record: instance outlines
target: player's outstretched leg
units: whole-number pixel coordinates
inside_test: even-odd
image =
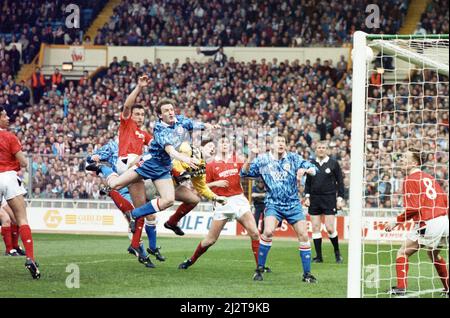
[[[225,220],[213,220],[209,231],[207,235],[198,245],[193,255],[178,266],[178,269],[186,269],[193,265],[201,255],[203,255],[208,249],[210,247],[216,242],[223,228],[227,222],[226,218]]]

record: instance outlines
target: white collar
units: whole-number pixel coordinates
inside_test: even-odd
[[[169,127],[173,125],[173,124],[171,125],[170,125],[166,123],[161,120],[160,121],[161,125],[163,125],[165,127]],[[178,122],[177,118],[175,117],[174,125],[176,123]]]
[[[419,168],[415,168],[411,169],[411,170],[409,174],[411,175],[418,172],[421,172],[421,169]]]
[[[287,157],[287,151],[285,151],[281,157],[277,159],[275,157],[273,153],[274,152],[270,152],[269,154],[271,158],[272,159],[279,160],[283,159]]]
[[[317,160],[317,161],[321,167],[325,162],[326,164],[329,160],[330,159],[329,156],[326,156],[323,160],[319,161],[321,160]]]

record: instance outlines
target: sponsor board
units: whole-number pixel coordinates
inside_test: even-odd
[[[56,208],[31,208],[27,208],[27,213],[30,226],[33,230],[49,230],[57,232],[60,231],[95,232],[120,232],[127,233],[128,225],[121,212],[117,210],[97,209]]]
[[[293,228],[289,224],[286,220],[283,220],[276,229],[274,233],[275,237],[297,237],[297,236]],[[336,226],[340,240],[344,238],[345,218],[342,216],[336,216]],[[247,231],[243,227],[243,226],[238,223],[237,226],[237,235],[247,235]],[[310,238],[312,235],[312,225],[310,221],[310,217],[308,214],[306,218],[308,225],[308,231]],[[322,237],[328,237],[324,224],[322,224]],[[262,220],[259,223],[259,228],[261,231]]]
[[[29,207],[27,210],[28,218],[31,228],[38,231],[41,230],[58,232],[61,231],[86,232],[107,232],[128,233],[128,224],[122,214],[119,210],[95,209],[59,208],[37,208]],[[207,234],[211,225],[213,213],[209,212],[204,212],[192,211],[179,222],[179,225],[186,234],[198,234],[203,235]],[[170,210],[157,213],[157,229],[158,233],[174,234],[171,230],[166,229],[163,225],[176,210]],[[236,221],[232,221],[227,223],[221,234],[224,235],[236,235]]]
[[[398,225],[394,230],[390,232],[386,232],[385,229],[386,225],[396,220],[396,218],[388,217],[363,217],[363,227],[362,231],[363,239],[367,240],[386,241],[402,241],[406,239],[406,235],[414,228],[414,221],[409,221]]]

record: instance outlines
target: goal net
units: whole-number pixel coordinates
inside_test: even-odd
[[[449,187],[448,163],[449,159],[449,90],[449,35],[416,36],[386,35],[369,35],[359,31],[354,34],[353,63],[352,146],[350,196],[348,297],[394,297],[386,291],[397,285],[396,264],[397,251],[415,225],[413,221],[402,224],[389,233],[385,231],[386,225],[395,220],[397,215],[403,211],[402,183],[407,173],[399,160],[409,147],[418,149],[427,157],[421,169],[433,176],[448,195]],[[441,297],[443,287],[439,276],[425,249],[421,249],[409,258],[408,286],[405,297]],[[448,263],[448,247],[442,247],[441,254]]]

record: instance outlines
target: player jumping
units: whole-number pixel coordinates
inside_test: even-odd
[[[410,232],[397,253],[396,263],[397,285],[387,292],[392,295],[402,296],[406,295],[407,285],[407,278],[409,267],[408,258],[417,252],[420,247],[426,247],[428,255],[435,267],[442,282],[444,288],[443,292],[448,296],[449,288],[449,278],[445,260],[440,254],[441,248],[448,244],[449,229],[448,208],[448,198],[445,192],[432,176],[420,170],[420,168],[425,161],[419,150],[411,148],[404,155],[401,160],[402,166],[406,168],[408,174],[403,183],[404,207],[405,211],[397,216],[397,220],[385,228],[387,232],[391,231],[398,225],[410,219],[414,220],[416,227]]]
[[[175,191],[171,173],[172,167],[172,159],[180,160],[188,165],[191,169],[198,169],[199,160],[176,151],[182,143],[190,138],[189,133],[196,129],[205,129],[220,128],[216,125],[200,123],[196,123],[186,117],[179,115],[175,115],[175,100],[165,98],[159,101],[156,110],[160,120],[155,125],[153,133],[154,137],[150,145],[149,153],[145,155],[137,165],[120,176],[113,174],[108,177],[108,185],[113,189],[120,189],[132,183],[148,179],[152,180],[161,198],[153,199],[148,203],[133,210],[130,216],[132,220],[130,225],[133,232],[135,229],[135,220],[148,215],[164,210],[173,205],[175,198]]]
[[[98,149],[91,155],[87,157],[87,162],[90,164],[97,163],[97,165],[100,161],[109,163],[112,167],[113,172],[117,172],[118,148],[118,144],[115,140],[111,140],[106,144]],[[120,210],[127,216],[127,212],[132,211],[134,208],[128,188],[128,186],[117,191],[115,190],[108,191],[108,189],[101,188],[106,194],[111,197],[111,198],[118,208]],[[154,216],[145,218],[145,228],[149,241],[149,248],[147,249],[148,253],[155,256],[158,261],[165,261],[165,257],[160,253],[160,248],[156,246],[157,237],[156,232],[156,223]],[[138,260],[144,263],[146,267],[154,268],[154,265],[146,254],[141,240],[139,247],[139,252],[137,255],[134,248],[130,245],[128,252],[138,257]],[[101,172],[100,176],[105,178],[108,176]],[[132,233],[130,238],[132,241],[133,234]],[[102,170],[108,170],[103,168]]]
[[[136,104],[136,100],[138,96],[149,83],[149,78],[146,75],[139,77],[137,85],[125,101],[120,120],[119,133],[119,157],[117,161],[116,168],[117,173],[110,167],[102,164],[87,168],[87,170],[91,169],[98,173],[101,172],[108,178],[112,175],[116,176],[122,174],[135,164],[143,153],[144,146],[149,144],[152,138],[150,134],[142,129],[145,118],[145,112],[144,107],[140,104]],[[142,263],[147,267],[152,267],[149,260],[146,256],[140,253],[139,249],[144,222],[144,218],[139,218],[133,226],[133,236],[131,244],[131,248],[141,264]],[[133,203],[134,207],[140,207],[146,203],[145,190],[143,179],[137,179],[127,184]],[[117,197],[117,202],[122,201],[119,205],[127,206],[129,202],[125,199]],[[152,223],[156,222],[154,216],[150,216]]]
[[[179,152],[198,159],[200,162],[198,169],[192,169],[185,163],[178,160],[173,160],[172,176],[173,176],[176,186],[175,191],[175,200],[183,202],[172,216],[168,220],[164,225],[167,228],[173,230],[175,234],[183,236],[184,233],[177,223],[186,215],[195,208],[196,205],[200,202],[200,198],[189,187],[185,185],[185,182],[191,181],[193,189],[201,196],[209,200],[217,202],[220,204],[225,204],[226,200],[225,198],[217,195],[208,187],[206,179],[205,160],[203,160],[201,152],[194,148],[194,152],[188,142],[183,142],[179,148]]]
[[[305,172],[310,175],[316,175],[317,168],[311,163],[305,160],[296,153],[286,152],[286,140],[284,136],[275,136],[273,145],[272,152],[262,154],[252,160],[254,156],[258,153],[258,149],[252,149],[252,154],[242,168],[241,173],[241,177],[261,177],[266,185],[267,193],[265,200],[266,208],[264,222],[265,226],[264,231],[261,237],[258,258],[258,266],[253,277],[254,280],[259,281],[264,280],[262,275],[268,254],[272,244],[272,238],[275,230],[280,221],[285,219],[290,223],[297,234],[299,242],[299,251],[303,269],[303,281],[309,283],[317,283],[316,279],[311,273],[311,246],[309,240],[307,225],[299,197],[297,181],[301,179]]]
[[[251,239],[251,245],[257,266],[258,264],[259,232],[248,201],[244,195],[240,181],[241,179],[239,174],[242,167],[243,163],[236,160],[236,156],[230,153],[230,142],[228,138],[224,137],[218,140],[219,156],[213,161],[208,163],[206,167],[206,179],[213,192],[219,195],[227,198],[227,203],[221,206],[215,205],[213,220],[207,236],[199,243],[192,257],[188,259],[179,265],[179,269],[186,269],[194,264],[200,256],[208,250],[217,240],[226,223],[235,219],[246,229]]]

